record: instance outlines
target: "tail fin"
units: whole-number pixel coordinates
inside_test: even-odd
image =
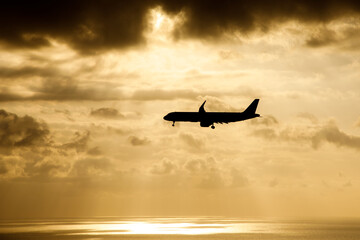
[[[204,106],[206,102],[206,100],[205,100],[202,105],[201,105],[199,109],[199,113],[203,113],[206,112],[204,108]]]
[[[259,100],[260,99],[255,99],[247,108],[244,112],[245,113],[251,114],[255,114]]]

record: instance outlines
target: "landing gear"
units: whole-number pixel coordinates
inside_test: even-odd
[[[210,127],[213,129],[215,129],[215,126],[213,125]]]
[[[172,126],[174,127],[175,126],[175,122],[174,120]]]

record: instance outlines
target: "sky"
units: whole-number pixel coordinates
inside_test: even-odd
[[[19,1],[2,1],[0,12],[0,218],[5,219],[99,216],[230,216],[244,218],[355,218],[360,216],[360,105],[360,5],[358,1],[281,1],[176,0],[94,1]],[[243,111],[255,98],[261,99],[257,111],[263,117],[238,123],[219,125],[214,129],[200,127],[198,123],[176,123],[175,128],[162,117],[171,111],[196,111],[205,99],[207,111]]]

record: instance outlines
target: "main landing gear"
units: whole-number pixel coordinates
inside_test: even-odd
[[[174,127],[175,126],[175,122],[174,120],[172,126]]]
[[[215,129],[215,126],[213,125],[210,127],[213,129]]]

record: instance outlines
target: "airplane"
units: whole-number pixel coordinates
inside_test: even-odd
[[[204,108],[206,101],[206,99],[200,107],[198,112],[171,112],[164,116],[163,119],[169,121],[173,122],[172,126],[175,126],[175,122],[200,122],[200,127],[207,127],[211,126],[212,130],[215,128],[214,123],[219,123],[223,124],[224,123],[228,124],[230,122],[234,122],[246,120],[258,117],[260,117],[260,115],[256,113],[256,109],[259,101],[259,99],[255,99],[247,108],[244,112],[206,112]]]

